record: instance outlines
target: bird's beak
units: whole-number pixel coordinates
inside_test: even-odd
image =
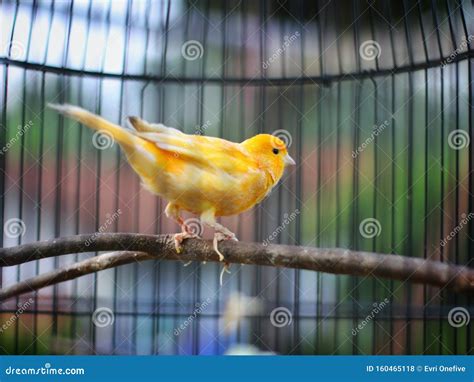
[[[296,165],[296,163],[291,157],[288,153],[284,156],[284,163],[287,165]]]

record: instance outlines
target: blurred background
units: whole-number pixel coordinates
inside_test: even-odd
[[[100,231],[154,233],[177,232],[178,227],[162,214],[166,203],[145,190],[121,154],[117,145],[44,107],[48,102],[77,104],[123,126],[127,115],[135,115],[189,132],[240,141],[261,132],[276,133],[290,145],[290,153],[297,163],[261,205],[239,216],[220,220],[242,240],[374,251],[472,266],[473,252],[473,150],[470,141],[473,129],[473,2],[452,0],[263,1],[177,1],[140,0],[12,1],[1,2],[0,67],[0,180],[3,247],[63,236]],[[219,287],[219,264],[182,263],[156,260],[107,270],[1,302],[0,322],[9,324],[0,333],[0,352],[6,354],[212,354],[266,352],[284,354],[473,354],[474,332],[468,318],[474,313],[472,297],[433,287],[389,280],[234,264]],[[97,254],[86,253],[42,260],[0,269],[2,287]],[[468,322],[458,326],[451,318],[462,309]]]

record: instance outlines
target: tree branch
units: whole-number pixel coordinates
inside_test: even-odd
[[[49,286],[65,281],[71,280],[82,276],[129,263],[153,259],[154,257],[144,252],[140,252],[119,251],[117,252],[110,252],[81,261],[25,280],[6,288],[0,289],[0,301]]]
[[[460,266],[416,258],[341,249],[326,249],[281,245],[264,245],[260,243],[251,243],[227,241],[219,243],[219,249],[225,254],[227,263],[264,265],[350,275],[380,277],[449,288],[459,292],[474,292],[474,269],[464,266]],[[151,235],[124,233],[104,233],[100,234],[80,235],[0,249],[0,261],[5,267],[45,258],[80,252],[109,251],[120,251],[101,255],[32,278],[0,290],[0,300],[105,269],[137,261],[157,259],[218,262],[218,256],[212,248],[212,243],[206,240],[188,239],[183,244],[182,252],[178,255],[175,250],[172,235]]]

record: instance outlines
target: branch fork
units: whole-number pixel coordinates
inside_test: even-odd
[[[0,290],[0,301],[85,275],[121,265],[153,259],[181,261],[219,262],[219,255],[214,251],[212,241],[197,239],[186,239],[182,244],[182,251],[177,254],[173,235],[153,235],[126,233],[97,233],[65,237],[0,249],[0,266],[7,267],[41,259],[82,252],[111,251],[28,279]],[[220,250],[224,253],[226,264],[248,264],[300,269],[337,274],[383,278],[406,281],[451,289],[457,292],[474,293],[474,268],[449,264],[426,259],[388,254],[383,254],[335,248],[331,249],[283,245],[265,245],[261,243],[250,243],[228,240],[220,243]]]

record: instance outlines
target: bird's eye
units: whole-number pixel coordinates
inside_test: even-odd
[[[271,151],[276,155],[279,153],[279,149],[275,148]]]

